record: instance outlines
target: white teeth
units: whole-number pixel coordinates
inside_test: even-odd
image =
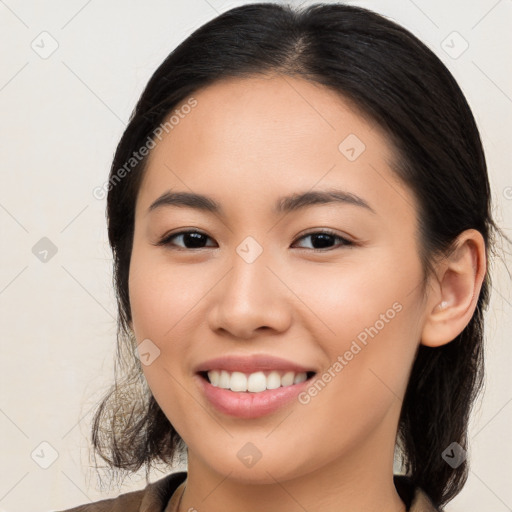
[[[214,370],[214,371],[209,372],[208,374],[211,384],[218,387],[220,378],[219,372]]]
[[[303,372],[295,375],[294,382],[294,384],[298,384],[307,380],[307,374]]]
[[[214,385],[218,385],[218,386],[223,388],[228,389],[230,385],[230,375],[227,371],[223,370],[222,370],[220,374],[220,378],[217,384],[213,384],[213,381],[212,384]]]
[[[273,371],[266,377],[267,381],[266,385],[267,389],[276,389],[280,387],[281,385],[281,379],[280,375],[277,371]]]
[[[245,392],[247,391],[255,393],[261,392],[267,389],[276,389],[282,386],[290,386],[294,384],[298,384],[307,380],[307,376],[306,372],[302,372],[296,373],[291,371],[281,374],[277,371],[272,371],[267,375],[262,371],[257,372],[247,375],[241,372],[228,372],[224,370],[213,370],[208,372],[208,378],[213,386],[231,390],[237,392]]]
[[[247,381],[247,390],[251,392],[258,392],[265,391],[266,389],[267,382],[265,374],[262,372],[257,372],[252,374],[251,373]]]
[[[247,391],[247,379],[246,375],[240,372],[233,372],[231,376],[230,383],[230,387],[232,391],[242,392]]]
[[[284,375],[281,379],[281,385],[284,386],[289,386],[293,384],[294,379],[295,375],[294,372],[288,372],[284,374]]]

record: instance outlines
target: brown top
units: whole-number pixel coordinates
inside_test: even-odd
[[[187,472],[176,472],[148,485],[145,489],[126,493],[114,498],[99,501],[64,510],[59,512],[177,512],[180,499],[186,484]],[[406,476],[395,475],[394,480],[398,493],[406,505],[408,512],[441,512],[432,503],[424,492],[419,488],[413,489]]]

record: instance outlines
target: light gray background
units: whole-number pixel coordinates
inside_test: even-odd
[[[1,383],[0,408],[0,510],[25,511],[61,509],[145,487],[141,472],[123,485],[102,494],[89,459],[89,431],[93,407],[112,378],[115,337],[115,304],[111,281],[111,255],[106,238],[105,201],[93,198],[92,190],[106,181],[112,156],[132,109],[149,77],[172,49],[200,25],[241,2],[214,0],[121,1],[77,0],[43,2],[14,0],[0,0],[0,46],[3,52],[0,73],[0,119],[1,161],[0,213],[1,238],[0,265]],[[374,9],[407,27],[439,55],[459,82],[475,114],[486,150],[497,220],[510,236],[512,223],[512,179],[509,154],[512,106],[511,51],[512,2],[508,0],[451,1],[401,0],[349,2]],[[487,372],[485,393],[471,421],[471,472],[465,490],[447,507],[448,512],[512,511],[512,447],[510,436],[512,422],[511,343],[512,326],[510,280],[500,262],[494,267],[495,279],[491,308],[487,315]],[[35,254],[48,248],[48,241],[39,242],[46,236],[58,251]],[[154,480],[164,473],[153,473]]]

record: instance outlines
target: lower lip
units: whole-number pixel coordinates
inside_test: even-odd
[[[272,413],[279,409],[284,407],[289,404],[297,398],[298,394],[305,390],[310,384],[311,378],[301,383],[256,393],[248,392],[233,392],[233,391],[214,386],[205,379],[199,375],[194,376],[199,380],[199,384],[208,401],[219,411],[228,415],[240,418],[258,418]]]

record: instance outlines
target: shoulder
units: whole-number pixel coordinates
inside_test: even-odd
[[[186,479],[187,472],[177,472],[168,475],[161,479],[147,485],[145,489],[130,492],[119,495],[118,497],[81,505],[70,509],[63,510],[57,512],[137,512],[141,511],[148,512],[163,512],[168,502],[176,488]]]

